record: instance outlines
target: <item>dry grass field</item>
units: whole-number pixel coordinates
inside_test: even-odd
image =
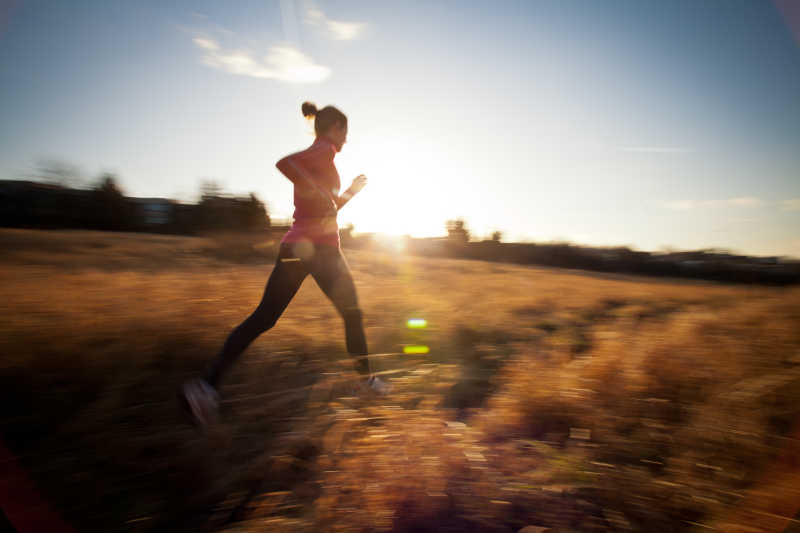
[[[195,238],[110,233],[1,230],[0,235],[0,392],[0,431],[47,501],[78,531],[488,531],[492,532],[543,531],[790,531],[798,526],[800,454],[797,450],[800,408],[800,290],[639,278],[481,262],[347,252],[359,292],[374,366],[395,388],[386,399],[351,396],[352,364],[345,352],[342,322],[310,278],[275,328],[257,340],[234,367],[223,388],[222,422],[206,436],[189,424],[175,400],[180,382],[200,372],[228,334],[256,305],[272,265],[275,243],[231,236]],[[428,345],[429,354],[403,355],[403,345]],[[408,318],[426,318],[426,329],[407,329]]]

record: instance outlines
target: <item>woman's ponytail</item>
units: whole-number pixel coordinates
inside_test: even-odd
[[[309,118],[314,117],[317,113],[317,108],[315,104],[306,101],[302,104],[301,109],[303,117]]]

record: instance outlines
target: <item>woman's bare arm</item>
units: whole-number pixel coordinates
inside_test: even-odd
[[[335,210],[338,210],[339,206],[334,196],[327,192],[321,187],[303,170],[301,166],[294,162],[293,158],[299,154],[292,154],[283,158],[276,163],[276,168],[296,186],[304,187],[314,191],[331,203],[331,207]]]
[[[337,198],[335,199],[338,209],[340,209],[354,196],[363,189],[367,182],[367,178],[362,174],[354,178],[353,182],[349,188]]]

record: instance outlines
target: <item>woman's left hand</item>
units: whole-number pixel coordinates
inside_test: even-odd
[[[367,179],[365,175],[361,174],[354,179],[349,189],[353,195],[361,191],[367,183]]]

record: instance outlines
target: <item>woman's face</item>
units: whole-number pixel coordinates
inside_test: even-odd
[[[326,136],[333,142],[337,149],[337,151],[341,151],[343,146],[346,142],[347,134],[347,127],[341,123],[336,123],[328,129]]]

